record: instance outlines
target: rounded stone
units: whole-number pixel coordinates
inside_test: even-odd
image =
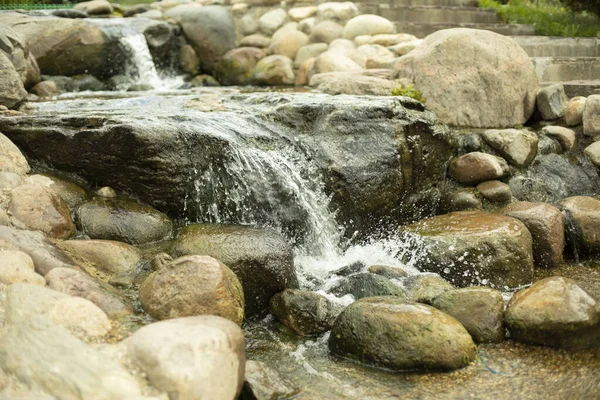
[[[243,323],[244,311],[244,297],[241,285],[233,272],[221,262],[209,256],[192,255],[178,258],[168,263],[163,267],[151,274],[144,282],[140,288],[140,299],[143,307],[152,317],[160,320],[199,315],[216,315],[230,320],[239,325]]]
[[[0,171],[11,172],[23,176],[30,172],[30,167],[26,159],[16,145],[0,132]]]
[[[403,282],[404,287],[406,287],[408,293],[407,298],[412,301],[425,304],[431,305],[436,298],[446,292],[454,289],[454,286],[444,279],[434,274],[421,274],[419,275],[413,275],[406,278]]]
[[[260,60],[256,65],[251,74],[250,81],[258,85],[268,85],[272,86],[283,85],[292,85],[295,81],[295,76],[293,70],[293,61],[288,57],[281,55],[271,55]]]
[[[369,14],[363,14],[355,17],[348,21],[344,28],[344,38],[349,39],[353,39],[358,36],[363,35],[368,35],[387,34],[394,33],[395,28],[392,22],[380,16]]]
[[[392,297],[373,297],[360,300],[352,304],[343,311],[334,324],[329,341],[329,347],[332,352],[343,357],[351,358],[364,363],[396,370],[419,369],[433,369],[450,370],[464,367],[475,359],[476,348],[469,334],[461,324],[450,316],[427,305],[410,302]]]
[[[2,250],[0,253],[0,283],[7,285],[15,283],[26,283],[41,286],[45,286],[45,281],[43,277],[35,272],[34,267],[34,262],[28,254],[20,251],[10,250]]]
[[[293,31],[288,32],[285,36],[272,41],[269,47],[268,52],[271,54],[278,54],[283,55],[291,59],[294,59],[300,48],[308,43],[308,37],[303,33],[294,29]]]
[[[85,267],[94,269],[99,272],[111,275],[115,275],[133,272],[141,260],[141,252],[136,248],[125,243],[107,240],[69,240],[58,243],[58,246],[68,253]]]
[[[552,138],[557,140],[560,144],[563,151],[569,151],[575,146],[576,142],[576,135],[574,131],[570,129],[559,126],[545,126],[540,132]]]
[[[369,273],[359,273],[343,278],[327,291],[339,297],[350,294],[357,300],[365,297],[382,296],[397,296],[406,298],[402,288],[383,276]]]
[[[311,32],[309,39],[310,43],[326,43],[328,44],[334,40],[342,37],[344,27],[335,22],[326,20],[321,22],[314,26]]]
[[[494,129],[486,130],[481,136],[487,144],[495,150],[510,163],[519,168],[525,167],[531,163],[537,154],[538,139],[536,134],[529,131],[514,129],[505,129],[501,130]]]
[[[512,197],[512,192],[509,185],[499,181],[495,180],[479,183],[476,188],[480,192],[482,196],[491,201],[500,203],[510,201]]]
[[[449,168],[449,173],[451,177],[459,182],[471,185],[486,181],[500,178],[507,174],[509,169],[505,159],[481,152],[470,152],[451,161]]]
[[[568,126],[576,126],[582,124],[583,118],[583,113],[585,108],[586,98],[587,97],[577,96],[569,100],[566,106],[565,111],[565,121]]]
[[[576,253],[580,255],[585,254],[591,255],[600,254],[600,222],[600,200],[596,198],[588,196],[575,196],[564,199],[559,202],[559,206],[566,214],[567,224],[571,238],[572,244]]]
[[[300,68],[305,61],[309,59],[317,57],[328,49],[328,45],[325,43],[314,43],[308,44],[303,46],[299,48],[294,61],[294,68]]]
[[[259,22],[259,29],[267,35],[272,35],[281,27],[288,21],[288,15],[286,11],[282,8],[278,8],[267,12],[260,17]]]

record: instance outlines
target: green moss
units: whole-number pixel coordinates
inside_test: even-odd
[[[394,96],[400,96],[409,97],[414,99],[422,103],[426,103],[426,99],[423,96],[420,91],[415,88],[411,85],[406,86],[399,86],[393,89],[391,94]]]

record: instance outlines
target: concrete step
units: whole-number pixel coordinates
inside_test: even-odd
[[[494,10],[474,7],[427,6],[390,6],[380,3],[378,15],[395,22],[409,21],[413,22],[432,23],[498,23],[499,20]]]
[[[514,24],[484,24],[462,23],[432,23],[410,22],[397,22],[396,25],[397,32],[413,34],[419,38],[423,38],[434,32],[444,29],[457,28],[466,28],[488,30],[507,36],[534,35],[536,31],[532,25]]]
[[[579,80],[600,80],[600,57],[532,57],[531,59],[534,65],[540,82],[559,82]]]
[[[478,7],[478,0],[361,0],[361,2],[356,4],[360,7],[360,4],[381,5],[396,6],[417,6],[421,5],[426,6],[446,6],[469,7]]]
[[[586,38],[564,37],[528,36],[517,36],[511,38],[521,45],[530,57],[600,57],[600,38]]]
[[[600,95],[600,80],[577,80],[573,81],[569,81],[561,82],[565,89],[566,94],[570,98],[578,96],[582,96],[587,97],[593,95]],[[558,82],[540,82],[540,86],[545,86],[557,83]]]

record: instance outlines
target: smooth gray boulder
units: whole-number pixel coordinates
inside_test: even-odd
[[[2,73],[0,76],[0,105],[10,108],[13,108],[25,100],[27,93],[19,76],[13,65],[7,56],[2,52],[0,52],[0,69]]]

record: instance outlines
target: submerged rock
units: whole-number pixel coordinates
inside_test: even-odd
[[[152,317],[160,320],[165,319],[209,314],[218,316],[228,319],[241,326],[244,318],[244,297],[241,285],[234,273],[225,265],[212,257],[193,255],[178,258],[167,263],[148,277],[140,287],[140,300],[144,308]]]
[[[464,367],[475,359],[476,348],[469,334],[461,324],[453,318],[427,305],[415,303],[393,297],[374,297],[360,300],[352,304],[342,312],[335,323],[329,339],[329,348],[335,354],[357,360],[364,363],[396,370],[419,369],[435,369],[450,370]]]
[[[402,227],[401,231],[417,234],[427,251],[418,259],[417,266],[421,271],[436,272],[456,286],[464,286],[484,284],[502,289],[517,287],[531,282],[533,278],[532,236],[523,223],[513,218],[476,211],[462,211],[425,219],[414,224]]]
[[[297,393],[298,389],[292,386],[292,384],[281,378],[277,372],[271,369],[264,363],[260,361],[251,360],[247,360],[245,368],[245,380],[239,400],[269,400],[283,398],[287,398]]]
[[[470,334],[476,343],[494,343],[504,341],[504,327],[503,323],[504,301],[500,291],[485,287],[471,287],[467,288],[446,291],[434,300],[432,305],[436,308],[458,320]]]
[[[235,323],[216,316],[198,316],[194,317],[180,318],[150,324],[140,329],[123,342],[129,356],[132,360],[147,376],[152,385],[168,394],[170,398],[197,400],[207,399],[216,400],[229,400],[237,398],[244,382],[245,360],[245,341],[242,331]]]
[[[559,347],[576,348],[600,345],[600,303],[581,288],[571,279],[559,277],[552,277],[538,281],[528,288],[515,293],[508,305],[505,314],[505,322],[512,338],[522,342]]]
[[[344,308],[332,302],[323,296],[317,293],[290,289],[286,290],[273,296],[270,301],[270,305],[271,311],[281,323],[292,330],[300,336],[304,336],[314,334],[319,334],[330,330],[336,318]]]
[[[268,311],[268,303],[271,297],[287,288],[298,288],[298,283],[294,268],[292,252],[291,248],[277,232],[271,229],[256,228],[248,226],[237,226],[202,224],[188,226],[181,231],[173,246],[173,252],[175,256],[189,255],[207,255],[215,258],[229,267],[239,279],[243,287],[247,317],[263,316]]]

